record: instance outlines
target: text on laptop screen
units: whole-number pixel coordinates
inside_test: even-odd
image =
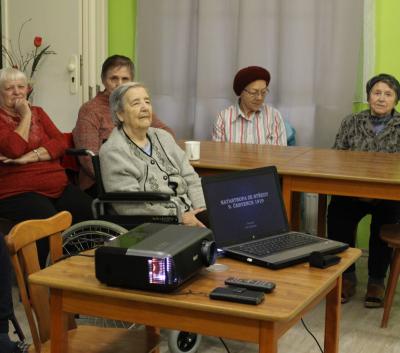
[[[281,194],[279,180],[274,167],[262,168],[213,177],[209,177],[209,180],[202,182],[211,226],[218,248],[255,239],[288,231],[288,225]]]

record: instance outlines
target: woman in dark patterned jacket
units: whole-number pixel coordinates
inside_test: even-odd
[[[355,246],[355,236],[358,222],[367,214],[371,214],[372,218],[370,230],[368,267],[368,285],[364,303],[367,308],[382,307],[385,289],[384,280],[391,259],[391,249],[379,237],[380,227],[386,223],[397,223],[400,219],[400,202],[393,201],[337,196],[333,196],[328,209],[328,238],[346,242],[351,246]],[[364,111],[347,116],[343,121],[336,137],[334,145],[334,149],[379,152],[400,152],[400,114],[394,109],[400,97],[400,85],[396,78],[387,74],[380,74],[370,79],[366,86],[369,109]],[[356,293],[356,281],[355,264],[343,274],[342,303],[346,302]]]

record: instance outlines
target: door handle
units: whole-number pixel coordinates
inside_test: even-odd
[[[72,55],[67,66],[67,69],[69,73],[69,89],[71,94],[77,94],[78,90],[78,59],[77,55]]]

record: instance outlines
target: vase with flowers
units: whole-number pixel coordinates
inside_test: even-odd
[[[21,50],[23,30],[26,24],[32,20],[31,18],[22,23],[18,35],[17,49],[14,47],[12,41],[6,38],[7,45],[2,43],[2,54],[5,61],[10,66],[18,69],[24,72],[28,79],[29,92],[28,93],[28,98],[30,97],[33,91],[33,81],[34,75],[38,68],[39,64],[44,57],[48,55],[56,54],[57,53],[49,49],[50,45],[43,46],[43,39],[40,35],[33,38],[33,48],[25,53]]]

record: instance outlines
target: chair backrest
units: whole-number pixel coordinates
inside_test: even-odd
[[[36,241],[43,238],[48,238],[50,246],[50,255],[52,263],[62,256],[62,238],[61,233],[71,225],[72,217],[70,213],[65,210],[50,218],[39,220],[30,220],[22,222],[14,226],[5,238],[15,272],[22,301],[28,321],[36,351],[40,353],[40,345],[50,338],[50,322],[49,293],[48,289],[42,286],[30,284],[27,280],[29,275],[40,270]],[[33,314],[36,316],[35,322]]]
[[[292,146],[296,145],[296,131],[292,125],[286,120],[284,120],[285,127],[287,138],[287,144],[288,146]]]

